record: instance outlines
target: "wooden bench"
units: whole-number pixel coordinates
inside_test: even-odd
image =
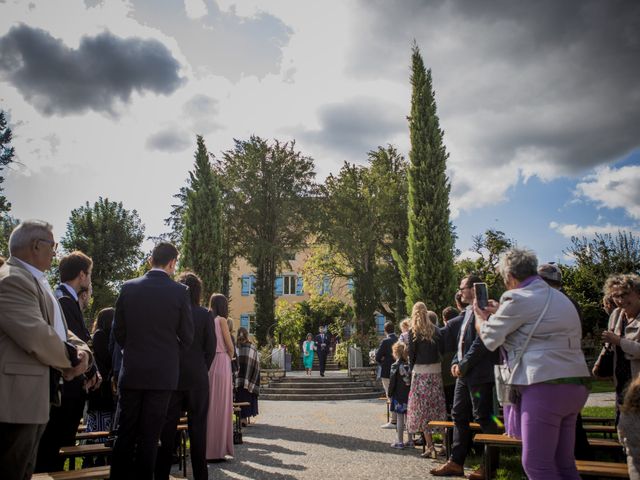
[[[109,437],[110,433],[109,431],[102,431],[88,432],[84,431],[86,432],[81,432],[77,433],[75,439],[79,441],[100,439]]]
[[[584,429],[586,433],[599,433],[604,434],[604,438],[612,438],[615,434],[617,437],[617,430],[615,426],[611,425],[583,425],[583,429]]]
[[[431,428],[440,428],[444,429],[443,440],[443,445],[444,445],[447,458],[449,458],[451,454],[451,448],[450,437],[448,433],[450,429],[453,429],[454,425],[454,421],[430,421],[427,425]],[[475,422],[471,422],[469,425],[470,430],[473,432],[481,432],[482,430],[479,424]],[[498,430],[503,432],[504,427],[498,424]]]
[[[583,424],[595,424],[610,425],[614,425],[615,423],[615,418],[611,417],[584,416],[582,416],[582,420]]]
[[[492,471],[491,458],[490,454],[492,448],[501,448],[505,447],[522,448],[522,440],[498,434],[475,434],[473,441],[484,445],[484,468],[488,475]],[[584,475],[595,475],[592,473],[588,473],[589,469],[594,470],[600,469],[598,474],[603,475],[619,477],[621,469],[617,465],[624,465],[625,469],[625,474],[622,478],[628,478],[628,472],[626,469],[626,464],[620,464],[609,462],[580,461],[580,466],[586,470],[578,472]],[[617,440],[593,438],[588,440],[591,447],[600,448],[623,448]],[[617,466],[607,470],[609,464]],[[607,473],[602,474],[604,468]]]
[[[391,422],[390,421],[390,410],[391,400],[385,396],[382,396],[377,399],[379,400],[384,400],[386,403],[386,409],[387,423]]]
[[[58,472],[34,474],[31,478],[34,480],[99,480],[108,479],[110,475],[110,466],[102,466],[98,467],[94,467],[71,471],[62,471]]]
[[[89,444],[85,445],[71,446],[62,447],[59,453],[64,458],[69,458],[69,471],[75,470],[75,459],[79,457],[97,455],[109,455],[112,451],[112,447],[101,444]]]

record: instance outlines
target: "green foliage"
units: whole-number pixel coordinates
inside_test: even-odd
[[[121,202],[113,202],[101,197],[92,206],[87,201],[84,206],[73,210],[67,224],[66,234],[60,242],[66,252],[80,250],[92,258],[93,262],[92,282],[93,286],[93,301],[90,316],[101,309],[114,305],[118,288],[123,281],[132,277],[143,257],[141,246],[144,239],[144,227],[135,209],[131,211],[124,208]]]
[[[249,140],[243,141],[236,140],[235,148],[224,153],[218,168],[227,185],[227,206],[234,219],[238,253],[244,256],[256,270],[255,310],[256,314],[256,337],[261,344],[265,341],[268,328],[275,322],[275,307],[274,284],[278,269],[285,262],[289,252],[298,250],[303,247],[310,232],[308,214],[311,210],[311,197],[315,195],[313,160],[294,150],[295,144],[275,141],[271,144],[256,136],[252,136]]]
[[[272,347],[269,345],[265,345],[259,349],[260,359],[260,369],[279,369],[279,366],[274,363],[271,356],[272,352]]]
[[[307,320],[298,304],[291,304],[283,299],[277,302],[275,311],[276,323],[274,331],[276,338],[280,338],[280,343],[285,345],[288,353],[292,355],[292,367],[299,367],[302,353],[301,348],[301,343],[304,339],[306,335],[305,325]]]
[[[505,290],[504,282],[498,270],[499,259],[500,255],[514,246],[515,242],[505,236],[504,232],[493,229],[487,229],[484,234],[477,235],[473,237],[473,245],[471,249],[480,256],[475,260],[465,259],[456,263],[456,278],[459,280],[466,275],[472,273],[476,274],[487,283],[490,298],[498,300]]]
[[[11,146],[12,134],[11,129],[7,127],[7,122],[4,111],[0,110],[0,214],[10,211],[11,205],[2,193],[3,191],[2,183],[4,182],[4,177],[2,174],[3,170],[14,161],[15,149]]]
[[[202,280],[203,285],[202,294],[202,301],[206,303],[213,292],[219,292],[222,284],[221,270],[222,256],[222,217],[221,196],[216,176],[209,161],[209,156],[203,138],[198,135],[194,171],[189,173],[189,182],[186,192],[186,203],[183,215],[183,239],[181,243],[181,269],[193,270]]]
[[[426,71],[418,46],[413,45],[411,85],[413,89],[409,122],[411,146],[408,176],[408,238],[406,267],[403,273],[403,284],[408,311],[416,301],[424,301],[431,310],[439,311],[450,303],[454,293],[453,238],[449,215],[449,203],[450,183],[446,173],[446,162],[448,157],[443,141],[443,132],[440,128],[430,70]]]
[[[334,356],[334,361],[338,364],[339,368],[343,369],[348,368],[348,356],[349,346],[355,344],[355,340],[350,339],[349,340],[343,341],[337,344],[335,349]]]
[[[10,235],[13,230],[20,222],[7,213],[0,213],[0,256],[9,257],[9,252],[8,243]]]
[[[596,333],[607,326],[607,316],[601,307],[605,280],[610,275],[618,273],[640,273],[640,240],[631,233],[619,231],[617,235],[606,234],[602,235],[598,234],[592,239],[572,237],[572,245],[564,251],[575,259],[575,264],[571,266],[561,266],[563,277],[563,287],[567,294],[580,304],[582,310],[583,324],[583,333],[592,332]]]

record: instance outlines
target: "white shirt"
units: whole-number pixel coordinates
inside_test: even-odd
[[[461,328],[458,341],[458,349],[457,354],[458,358],[458,362],[462,361],[463,357],[463,341],[467,326],[471,317],[473,313],[473,305],[466,306],[465,315]]]
[[[62,285],[64,285],[71,294],[75,301],[78,302],[78,295],[74,288],[67,283],[63,283]],[[63,296],[61,293],[59,297]]]
[[[53,328],[61,340],[66,341],[67,337],[66,330],[63,319],[63,315],[59,304],[44,273],[26,262],[16,257],[12,257],[19,262],[28,270],[49,296],[54,306],[54,324]]]

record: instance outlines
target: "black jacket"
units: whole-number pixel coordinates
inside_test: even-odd
[[[380,364],[381,368],[381,378],[390,378],[390,373],[391,365],[395,362],[392,354],[392,347],[398,340],[396,333],[392,333],[381,342],[379,347],[376,353],[376,362]]]
[[[179,381],[180,349],[189,347],[193,341],[194,329],[187,286],[174,282],[164,271],[152,270],[143,276],[126,282],[122,287],[117,301],[113,328],[116,342],[123,348],[123,357],[119,380],[119,388],[142,390],[176,390]]]
[[[409,395],[411,383],[411,373],[408,363],[397,361],[391,365],[390,379],[388,391],[389,397],[400,403],[407,403]],[[402,370],[404,370],[404,375],[402,374]]]
[[[72,331],[75,335],[89,345],[91,345],[91,337],[85,324],[83,315],[79,305],[66,285],[61,284],[57,286],[55,293],[65,318],[68,329]],[[86,378],[90,378],[96,373],[97,369],[95,363],[86,374],[77,377],[70,381],[65,381],[63,387],[63,398],[83,398],[87,395],[84,389],[84,383]]]
[[[177,390],[190,390],[202,388],[208,388],[209,382],[208,371],[214,359],[216,347],[216,336],[212,317],[209,311],[202,307],[193,305],[191,306],[194,329],[194,334],[193,341],[190,347],[182,350],[180,356],[180,374]]]
[[[499,359],[499,351],[492,352],[487,349],[481,339],[477,334],[475,327],[475,315],[472,313],[468,323],[464,331],[460,330],[458,334],[454,348],[456,352],[452,361],[452,365],[458,364],[463,380],[469,385],[474,385],[494,382],[494,365],[498,363]],[[460,359],[457,352],[458,344],[461,334],[463,338],[462,350],[464,356]],[[460,328],[461,330],[464,316],[460,316],[462,317]],[[456,317],[450,323],[461,317]]]
[[[444,338],[437,326],[432,339],[432,341],[420,340],[416,342],[413,338],[413,333],[411,329],[409,332],[409,338],[408,353],[409,361],[411,366],[418,364],[430,364],[439,363],[444,350]]]
[[[99,389],[89,393],[89,410],[112,411],[115,406],[111,388],[112,362],[112,356],[109,347],[109,339],[111,330],[107,331],[99,329],[93,334],[92,343],[95,362],[102,377],[102,383]]]

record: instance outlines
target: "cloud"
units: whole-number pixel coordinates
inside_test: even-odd
[[[381,145],[388,143],[392,136],[407,129],[407,122],[404,112],[396,106],[371,97],[355,97],[344,102],[328,104],[321,107],[318,112],[320,129],[312,130],[301,128],[296,129],[296,136],[304,141],[321,146],[326,149],[345,155],[350,161],[356,158],[364,159],[367,152]]]
[[[183,151],[189,147],[192,143],[188,133],[172,127],[168,127],[151,135],[146,142],[146,148],[150,150],[161,151],[171,153],[175,153]]]
[[[166,95],[175,91],[183,82],[179,75],[180,65],[165,46],[156,40],[147,40],[139,38],[118,38],[107,31],[93,37],[83,36],[77,49],[71,48],[45,31],[22,24],[11,28],[7,34],[0,38],[0,76],[11,83],[29,103],[46,116],[77,114],[90,110],[115,115],[117,102],[128,103],[134,92],[142,93],[146,91]]]
[[[575,224],[562,224],[552,221],[549,225],[550,228],[565,237],[569,239],[573,237],[585,237],[589,238],[593,237],[597,234],[615,234],[620,231],[624,231],[632,233],[635,235],[640,235],[640,230],[628,226],[607,224],[605,225],[592,225],[582,226]]]
[[[640,25],[640,2],[629,0],[614,2],[584,0],[521,2],[502,0],[467,3],[439,0],[430,1],[408,0],[399,8],[392,2],[367,0],[359,3],[358,22],[368,26],[357,31],[349,53],[348,73],[362,81],[389,76],[408,83],[411,41],[415,38],[420,46],[425,64],[432,69],[441,124],[445,131],[445,141],[449,150],[454,192],[462,208],[474,208],[483,201],[487,187],[495,188],[484,172],[506,168],[509,172],[495,196],[500,199],[518,181],[535,175],[543,179],[580,174],[596,166],[619,159],[640,145]]]
[[[633,165],[619,168],[604,167],[597,170],[595,174],[586,177],[576,185],[576,195],[595,202],[598,207],[604,207],[612,209],[621,208],[632,218],[640,221],[640,166]]]
[[[199,2],[189,1],[187,6],[183,0],[132,0],[133,9],[131,15],[142,23],[157,29],[177,40],[181,50],[196,70],[204,70],[227,78],[234,82],[245,76],[254,75],[261,79],[268,74],[279,73],[282,57],[282,49],[288,42],[293,31],[278,18],[267,13],[260,12],[248,17],[239,16],[233,8],[228,11],[221,11],[214,1],[207,1],[204,6]]]

